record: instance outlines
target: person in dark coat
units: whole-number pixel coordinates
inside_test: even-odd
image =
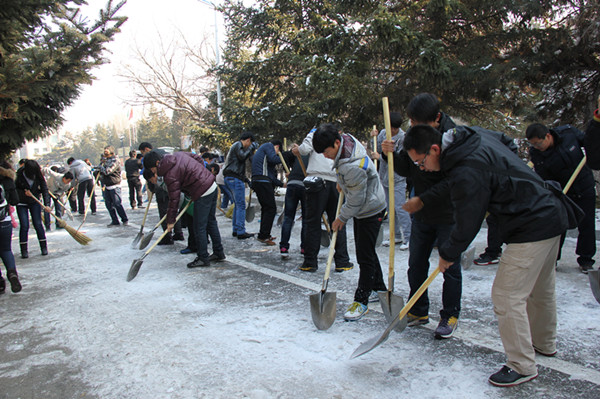
[[[460,126],[442,134],[433,127],[426,125],[415,125],[406,133],[404,147],[412,161],[424,171],[442,171],[446,176],[454,211],[455,224],[447,241],[439,246],[439,271],[444,272],[457,261],[478,233],[487,211],[498,216],[500,237],[507,245],[501,257],[492,289],[492,298],[501,338],[508,361],[500,370],[489,377],[489,382],[496,386],[513,386],[535,379],[538,374],[535,359],[535,352],[552,357],[556,352],[556,323],[555,264],[561,237],[568,225],[567,213],[559,197],[547,188],[543,180],[500,140],[501,134],[481,133],[485,129]]]
[[[545,180],[555,180],[565,187],[574,172],[585,155],[581,149],[584,144],[584,133],[578,129],[569,125],[561,126],[551,129],[540,123],[535,123],[528,126],[526,130],[526,136],[530,144],[530,158],[536,172]],[[576,249],[577,259],[581,272],[587,274],[588,270],[592,269],[594,262],[593,257],[596,252],[595,221],[595,181],[591,169],[585,164],[566,194],[584,211],[585,215],[578,225],[578,233]],[[561,238],[561,248],[566,235],[564,233]],[[561,258],[560,248],[557,260]]]
[[[17,171],[17,177],[15,183],[19,199],[17,207],[17,213],[20,224],[20,230],[19,239],[22,258],[28,258],[28,245],[29,213],[37,234],[42,255],[48,255],[46,237],[41,215],[42,209],[39,203],[34,200],[33,197],[43,201],[44,205],[44,211],[51,212],[50,204],[51,204],[47,185],[39,165],[35,160],[27,160],[22,168]]]
[[[129,201],[132,209],[136,209],[136,198],[137,200],[137,205],[140,209],[143,205],[142,186],[140,179],[140,171],[143,167],[141,160],[137,158],[137,152],[131,150],[129,154],[130,158],[126,160],[124,164],[129,191]]]
[[[115,152],[114,147],[110,146],[105,146],[102,159],[98,169],[101,175],[102,183],[104,187],[104,191],[105,205],[111,217],[111,222],[107,227],[119,226],[119,216],[124,226],[128,224],[128,218],[122,204],[121,195],[121,171],[120,162]]]
[[[144,156],[144,167],[162,177],[168,190],[169,200],[167,214],[167,228],[170,232],[174,228],[176,217],[178,212],[181,192],[192,198],[194,209],[194,231],[196,238],[197,258],[187,265],[191,268],[209,266],[211,261],[221,261],[225,259],[225,255],[215,214],[217,195],[217,186],[215,182],[215,176],[204,166],[204,162],[200,156],[191,153],[181,152],[163,156],[153,151]],[[209,255],[207,248],[209,235],[211,239],[213,254]]]
[[[281,160],[278,155],[282,145],[281,141],[277,140],[273,140],[260,146],[252,158],[252,188],[255,192],[261,207],[261,212],[260,229],[257,238],[260,242],[270,246],[275,245],[274,239],[271,235],[272,226],[277,210],[275,199],[275,186],[283,186],[283,183],[277,179],[275,165],[281,164]]]
[[[6,276],[11,285],[11,290],[15,293],[21,291],[21,285],[18,275],[14,256],[11,245],[12,241],[12,229],[13,229],[10,212],[10,206],[17,206],[19,199],[15,185],[15,180],[16,174],[7,160],[0,162],[0,257],[6,269]],[[6,283],[0,272],[0,294],[5,292]]]
[[[290,246],[289,241],[294,223],[295,223],[296,210],[299,203],[301,208],[301,219],[300,250],[303,255],[304,251],[304,246],[306,235],[306,222],[307,218],[306,211],[306,194],[303,182],[305,176],[299,160],[291,151],[285,151],[283,155],[287,165],[291,165],[290,173],[287,177],[286,190],[284,203],[283,218],[281,229],[281,239],[279,244],[281,257],[285,259],[289,257],[289,250]],[[309,156],[301,156],[305,169],[309,161]]]

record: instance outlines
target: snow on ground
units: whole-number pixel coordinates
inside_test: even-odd
[[[371,398],[419,397],[424,398],[596,398],[600,397],[600,305],[593,299],[586,276],[579,272],[574,255],[575,238],[567,238],[557,275],[558,325],[558,357],[538,358],[541,376],[532,382],[509,390],[490,386],[486,378],[503,364],[504,357],[490,298],[496,266],[474,266],[464,271],[461,323],[454,338],[440,342],[432,338],[441,304],[441,275],[430,286],[431,322],[427,327],[408,328],[400,334],[393,332],[384,344],[355,360],[349,357],[359,344],[382,333],[387,325],[377,305],[359,322],[343,322],[342,314],[351,301],[358,277],[358,266],[348,272],[332,274],[328,291],[337,293],[337,318],[330,330],[318,332],[311,319],[308,296],[320,289],[328,249],[321,248],[318,273],[300,273],[299,239],[293,238],[290,259],[281,261],[277,247],[266,247],[254,240],[239,241],[231,236],[231,220],[218,216],[228,260],[207,268],[189,269],[185,266],[194,256],[178,254],[184,243],[169,247],[159,246],[146,258],[137,277],[131,282],[124,281],[132,261],[143,254],[130,246],[143,217],[143,210],[129,211],[131,226],[107,229],[109,218],[102,202],[97,216],[90,216],[83,229],[93,240],[89,246],[81,247],[63,230],[48,233],[50,256],[41,258],[34,233],[30,232],[30,259],[16,258],[24,290],[18,294],[7,293],[1,296],[0,345],[5,348],[0,360],[0,398]],[[396,292],[407,299],[406,267],[408,252],[396,251]],[[483,229],[474,243],[479,254],[485,247],[487,230]],[[386,277],[389,249],[381,246],[378,251]],[[152,226],[158,219],[153,205],[146,226]],[[354,260],[354,243],[349,225],[349,252]],[[250,232],[258,232],[258,218],[248,226]],[[18,239],[13,239],[13,248],[18,254]],[[300,226],[297,222],[293,232],[297,238]],[[280,236],[279,228],[274,226],[273,235]]]

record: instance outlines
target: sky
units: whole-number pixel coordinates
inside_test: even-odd
[[[214,43],[215,21],[214,11],[207,5],[197,0],[128,0],[118,15],[128,16],[128,20],[121,28],[114,41],[107,46],[110,51],[103,54],[111,62],[91,71],[96,78],[92,85],[84,86],[81,94],[72,106],[68,108],[64,114],[65,122],[62,127],[63,131],[77,132],[100,123],[107,123],[116,118],[122,118],[126,121],[132,108],[123,101],[129,96],[132,90],[126,81],[118,76],[119,70],[123,70],[123,64],[131,62],[134,49],[155,50],[159,35],[167,43],[182,32],[191,44],[199,43],[193,39],[207,36],[211,38],[210,43]],[[88,5],[81,10],[92,18],[97,16],[100,9],[106,5],[106,0],[88,0]],[[133,120],[141,118],[143,107],[135,107],[133,111]],[[220,42],[224,33],[222,17],[218,14]],[[118,4],[118,0],[112,2]]]

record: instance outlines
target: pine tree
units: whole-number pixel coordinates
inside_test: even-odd
[[[90,71],[106,61],[101,56],[107,43],[112,41],[127,18],[115,15],[125,2],[124,0],[113,6],[112,1],[108,1],[105,9],[101,11],[98,20],[91,23],[81,17],[79,7],[84,4],[84,0],[30,0],[25,2],[5,1],[0,8],[0,157],[4,157],[21,146],[25,141],[45,137],[62,123],[61,114],[77,97],[83,84],[90,84],[93,78]]]

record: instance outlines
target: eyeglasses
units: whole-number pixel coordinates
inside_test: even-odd
[[[529,144],[533,147],[537,149],[543,148],[544,144],[546,140],[547,139],[542,139],[540,140],[535,142],[531,142],[530,140]]]
[[[426,161],[428,155],[429,155],[429,151],[421,161],[413,161],[414,165],[415,165],[420,168],[424,167],[424,165]]]

